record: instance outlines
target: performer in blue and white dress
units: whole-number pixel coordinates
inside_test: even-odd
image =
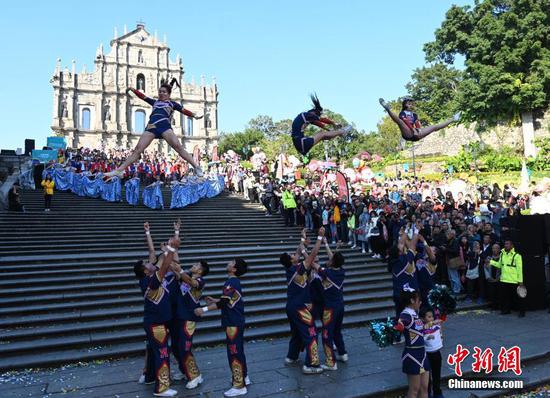
[[[396,328],[404,333],[405,339],[405,346],[402,355],[402,370],[408,377],[409,389],[408,396],[427,398],[430,373],[430,364],[426,352],[423,334],[424,324],[417,314],[421,304],[420,295],[418,291],[405,285],[401,294],[402,303],[405,309],[401,312]]]

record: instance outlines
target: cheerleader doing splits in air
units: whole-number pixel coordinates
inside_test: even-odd
[[[379,101],[391,118],[399,127],[402,137],[406,141],[418,141],[423,138],[434,132],[442,129],[454,122],[459,121],[461,112],[456,113],[452,118],[441,123],[432,126],[422,127],[420,122],[416,113],[413,112],[414,106],[414,101],[409,98],[405,98],[402,103],[402,109],[398,116],[391,109],[389,103],[380,97]]]
[[[155,138],[159,139],[163,138],[178,154],[194,167],[196,176],[202,177],[203,171],[193,158],[184,148],[172,129],[171,122],[171,117],[174,110],[178,111],[189,117],[196,119],[202,118],[204,116],[197,116],[192,112],[183,108],[179,103],[170,100],[173,84],[180,85],[175,78],[169,82],[162,80],[158,93],[158,100],[148,97],[141,92],[131,87],[127,89],[127,93],[132,92],[139,98],[143,100],[153,107],[148,123],[134,150],[126,160],[115,170],[105,174],[106,178],[115,176],[122,177],[125,169],[133,163],[138,160],[141,154],[151,143]]]
[[[297,151],[305,157],[315,144],[323,140],[329,140],[336,137],[346,135],[352,130],[352,126],[347,126],[337,130],[331,130],[326,125],[331,125],[337,128],[342,127],[331,120],[322,116],[323,109],[316,95],[311,95],[311,99],[314,107],[310,110],[299,114],[294,120],[292,124],[292,135],[293,143]],[[326,131],[319,132],[312,137],[306,137],[304,134],[305,129],[309,124],[313,124]]]

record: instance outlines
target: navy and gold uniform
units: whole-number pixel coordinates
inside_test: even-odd
[[[222,295],[217,305],[221,309],[222,315],[221,322],[226,334],[227,355],[232,374],[232,383],[234,388],[244,388],[247,375],[247,365],[244,350],[244,330],[245,324],[244,303],[240,281],[236,276],[230,276],[224,285]]]
[[[424,244],[420,242],[417,248],[417,253],[415,257],[415,262],[417,277],[418,284],[422,303],[428,304],[427,296],[429,292],[435,285],[435,275],[437,264],[432,264],[424,248]]]
[[[321,128],[325,128],[327,124],[335,125],[335,124],[332,120],[322,117],[311,111],[307,112],[302,112],[293,120],[291,133],[294,146],[299,153],[305,156],[310,151],[314,144],[314,139],[311,137],[306,137],[304,134],[305,129],[309,124],[313,124]]]
[[[403,286],[407,285],[414,290],[418,290],[418,283],[415,264],[415,253],[409,249],[406,253],[391,261],[391,268],[393,284],[393,295],[396,311],[396,318],[398,318],[403,308],[402,307],[400,301],[400,296]]]
[[[322,280],[321,276],[314,270],[310,270],[309,278],[308,283],[310,293],[311,303],[311,309],[310,311],[315,320],[321,320],[323,310],[324,306],[323,289]]]
[[[408,128],[410,128],[411,136],[407,138],[411,141],[417,141],[421,138],[417,134],[418,130],[422,127],[420,122],[416,113],[408,110],[404,110],[399,113],[399,118],[404,121]]]
[[[324,303],[324,307],[322,315],[322,338],[326,365],[331,367],[335,365],[335,358],[333,344],[337,347],[339,355],[343,355],[347,353],[345,347],[341,331],[344,314],[343,286],[345,277],[345,271],[342,267],[337,269],[331,268],[320,268],[318,272],[322,280]]]
[[[174,110],[182,113],[190,117],[194,117],[193,113],[183,108],[179,103],[172,101],[166,101],[156,100],[147,96],[138,90],[130,89],[133,93],[153,107],[148,123],[146,126],[145,131],[153,133],[156,138],[162,138],[162,134],[166,131],[172,129],[171,122],[171,118]]]
[[[423,320],[419,319],[416,313],[413,309],[407,307],[400,314],[399,319],[404,326],[405,346],[402,355],[402,371],[409,375],[418,375],[430,370],[430,365],[426,353],[423,334],[424,326]]]
[[[289,321],[291,329],[291,336],[287,358],[294,360],[298,359],[299,354],[304,346],[306,350],[305,366],[309,367],[314,366],[320,366],[317,341],[317,334],[314,319],[310,311],[311,305],[310,288],[309,290],[307,272],[303,263],[286,267],[287,291],[287,298],[286,311]]]
[[[163,283],[167,290],[169,295],[169,299],[171,308],[172,318],[168,325],[170,332],[171,347],[171,351],[175,358],[178,358],[177,350],[179,333],[178,334],[176,318],[175,316],[177,312],[177,304],[179,292],[179,285],[178,281],[176,277],[172,271],[168,271],[165,275],[164,281]]]
[[[158,272],[153,275],[145,277],[139,280],[140,287],[144,296],[144,327],[147,337],[147,357],[148,367],[153,372],[153,376],[155,380],[155,393],[160,393],[166,391],[170,385],[170,364],[168,348],[169,324],[172,318],[172,312],[168,290],[166,286],[166,282],[159,279]],[[149,380],[151,375],[145,375]]]
[[[193,311],[200,306],[200,299],[205,285],[205,281],[201,276],[196,279],[198,286],[194,287],[184,282],[181,282],[177,293],[177,303],[175,315],[176,333],[178,333],[176,352],[176,356],[180,370],[187,378],[190,381],[198,377],[200,373],[192,351],[192,343],[193,337],[196,327],[196,323],[200,318]]]

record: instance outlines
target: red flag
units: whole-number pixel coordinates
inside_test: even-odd
[[[193,152],[193,158],[196,163],[199,163],[200,159],[200,149],[198,145],[195,145]]]
[[[349,194],[348,184],[345,176],[342,172],[338,171],[336,173],[336,182],[338,186],[338,195],[340,199],[344,198],[344,195],[347,201],[350,199]]]
[[[219,161],[218,148],[217,144],[216,146],[215,144],[212,150],[212,161],[217,162],[215,161]]]

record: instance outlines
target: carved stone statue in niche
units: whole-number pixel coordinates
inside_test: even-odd
[[[104,111],[104,121],[110,121],[111,119],[111,111],[110,113],[111,105],[110,107],[111,102],[109,100],[105,100]]]
[[[63,99],[61,105],[61,116],[64,118],[68,117],[67,97],[66,94],[65,96],[64,94]]]

